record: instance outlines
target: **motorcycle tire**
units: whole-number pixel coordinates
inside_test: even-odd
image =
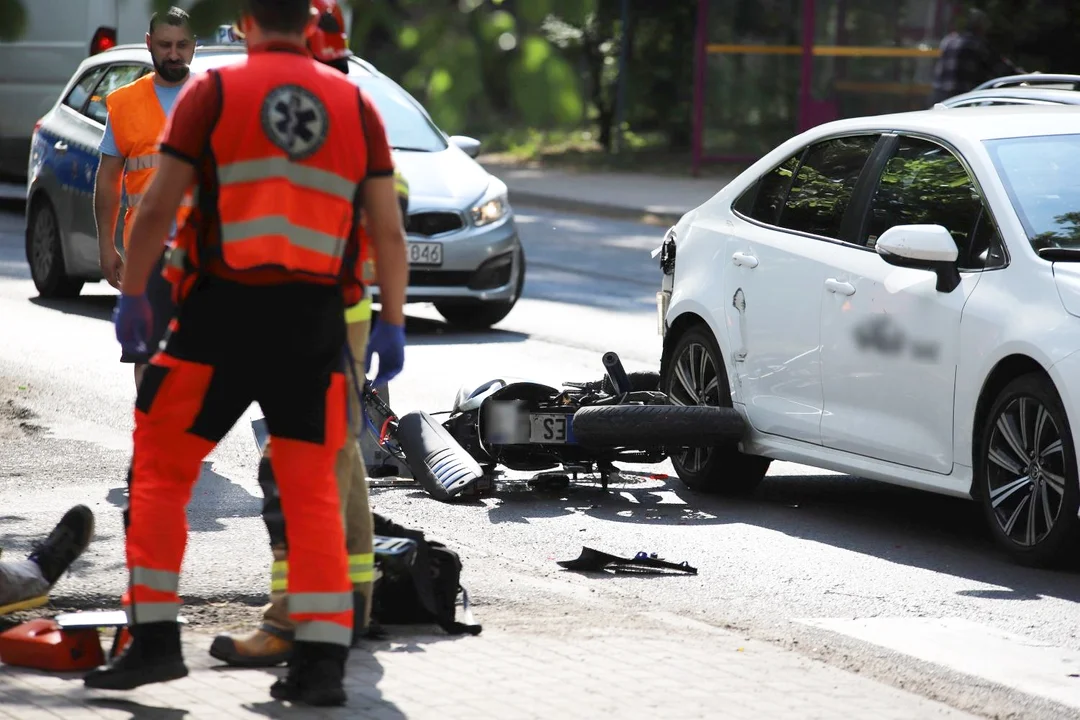
[[[706,447],[739,442],[745,431],[745,421],[734,408],[707,406],[633,405],[586,406],[574,414],[572,429],[575,440],[578,444],[601,447],[650,448],[659,447]]]
[[[659,390],[660,378],[660,374],[653,371],[636,371],[627,374],[630,385],[630,392],[656,391]],[[616,392],[610,378],[605,375],[601,381],[601,391],[612,395]]]

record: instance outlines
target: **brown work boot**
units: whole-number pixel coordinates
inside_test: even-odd
[[[235,638],[228,634],[217,635],[209,650],[211,656],[232,666],[249,667],[270,667],[278,665],[289,660],[293,650],[293,632],[273,626],[264,622],[259,628],[246,636]]]

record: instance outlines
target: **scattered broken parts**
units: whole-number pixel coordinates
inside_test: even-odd
[[[569,570],[582,571],[602,571],[611,566],[617,572],[652,573],[661,570],[672,570],[696,575],[698,571],[686,562],[676,563],[659,559],[656,553],[649,554],[643,551],[638,553],[632,558],[624,558],[583,546],[580,556],[573,560],[557,561],[559,565]]]

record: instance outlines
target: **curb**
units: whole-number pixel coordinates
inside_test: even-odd
[[[598,217],[642,223],[667,229],[678,222],[683,213],[652,212],[648,210],[572,199],[520,191],[509,188],[509,198],[512,206],[520,205],[552,210],[581,213]]]

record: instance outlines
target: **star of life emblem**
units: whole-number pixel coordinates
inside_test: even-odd
[[[327,135],[329,122],[327,110],[319,98],[305,88],[294,85],[282,85],[271,90],[266,97],[261,110],[262,127],[269,140],[288,155],[293,160],[299,160],[311,156],[323,145]]]

